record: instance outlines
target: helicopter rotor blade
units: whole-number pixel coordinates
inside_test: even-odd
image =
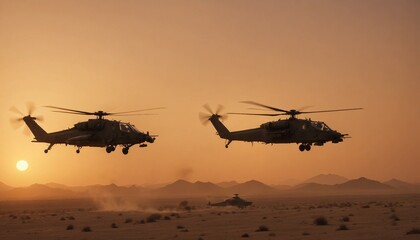
[[[216,115],[217,113],[217,115],[221,112],[223,111],[224,107],[224,106],[219,104],[215,112]]]
[[[361,110],[364,108],[348,108],[346,109],[340,109],[328,110],[312,111],[301,112],[299,113],[306,114],[316,113],[331,112],[347,111],[357,110]]]
[[[116,115],[120,114],[133,113],[145,111],[156,110],[161,109],[165,109],[165,107],[157,107],[155,108],[142,109],[138,110],[128,111],[121,112],[109,113],[109,115]]]
[[[204,113],[200,112],[199,114],[199,118],[203,125],[206,125],[209,121],[212,116],[215,115],[222,121],[226,120],[228,116],[225,114],[221,114],[224,108],[224,106],[219,104],[216,110],[217,111],[213,111],[209,105],[210,104],[204,104],[203,107],[208,113]]]
[[[204,104],[203,107],[204,108],[211,114],[214,114],[210,106],[208,105],[210,104]]]
[[[22,116],[26,116],[24,114],[15,107],[14,106],[9,109],[10,111],[18,114]]]
[[[60,113],[70,113],[70,112],[82,114],[87,115],[93,115],[93,113],[91,112],[82,111],[78,110],[71,109],[58,107],[52,106],[44,106],[44,107],[60,110],[65,110]],[[64,112],[64,111],[68,111],[69,112]]]
[[[133,114],[128,113],[128,114],[123,113],[113,114],[115,113],[111,113],[108,115],[119,116],[137,116],[152,115],[158,115],[160,114],[155,114],[139,113],[131,113]]]
[[[82,113],[76,112],[62,111],[58,111],[55,110],[51,112],[64,113],[68,114],[83,115],[95,115],[92,113]]]
[[[313,105],[306,105],[308,106],[304,106],[298,109],[297,111],[301,112],[302,111],[306,109],[314,107]]]
[[[282,112],[286,112],[284,113],[290,112],[282,109],[281,109],[265,105],[255,102],[251,101],[241,101],[241,103],[244,103],[253,105],[269,109],[275,111]]]
[[[33,111],[34,113],[35,107],[35,106],[33,102],[27,102],[26,106],[27,104],[28,115],[32,115]]]
[[[241,115],[247,115],[262,116],[273,116],[288,115],[287,113],[271,114],[265,114],[261,113],[263,114],[255,113],[239,113],[231,112],[226,114]]]
[[[199,114],[199,118],[200,122],[204,125],[207,125],[209,121],[209,118],[212,116],[210,115],[209,114],[200,112]]]
[[[11,118],[10,121],[10,123],[13,129],[15,129],[15,130],[23,126],[24,123],[22,118]]]

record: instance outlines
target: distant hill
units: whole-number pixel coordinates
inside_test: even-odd
[[[336,188],[340,190],[389,190],[394,189],[390,186],[379,182],[380,181],[372,180],[368,179],[364,177],[360,177],[362,178],[347,181],[347,182],[340,184],[335,185]]]
[[[289,178],[290,179],[286,179],[276,182],[278,183],[273,185],[281,185],[294,186],[300,183],[302,183],[302,180],[295,179]]]
[[[252,180],[227,188],[226,188],[229,192],[229,193],[233,194],[237,193],[243,195],[252,195],[271,194],[277,191],[276,190],[276,189],[256,180]]]
[[[0,191],[7,191],[13,189],[13,187],[7,185],[1,182],[0,183]]]
[[[314,183],[330,185],[341,184],[347,182],[349,179],[346,178],[335,174],[322,174],[318,175],[308,179],[302,183]]]
[[[311,192],[320,192],[331,191],[335,190],[335,186],[324,184],[322,184],[310,182],[308,183],[304,183],[297,185],[294,188],[293,186],[293,190]]]
[[[8,200],[21,200],[52,199],[64,199],[79,198],[78,194],[72,191],[63,189],[52,188],[45,185],[39,184],[34,184],[28,187],[16,188],[7,191],[2,198]]]
[[[51,182],[49,183],[44,184],[44,185],[52,188],[63,189],[70,189],[71,187],[61,184]]]
[[[292,189],[292,192],[304,193],[319,194],[344,194],[359,193],[363,194],[368,193],[384,192],[385,191],[391,192],[396,189],[392,187],[374,180],[366,179],[368,178],[360,177],[362,178],[350,180],[344,183],[332,185],[315,183],[306,183],[300,184],[296,186]]]
[[[167,185],[159,189],[155,190],[155,193],[159,194],[176,196],[183,195],[189,195],[193,196],[198,195],[217,195],[224,194],[224,189],[221,187],[209,182],[202,182],[198,181],[194,183],[189,182],[184,180],[178,180],[173,183]]]
[[[227,188],[232,187],[239,184],[238,182],[234,181],[227,181],[218,183],[215,184],[223,188]]]
[[[288,185],[270,185],[270,187],[271,187],[278,190],[287,190],[292,188],[292,186]]]
[[[408,183],[397,179],[391,179],[391,180],[384,182],[383,183],[397,189],[404,190],[416,190],[420,191],[420,186],[418,186],[415,184]]]

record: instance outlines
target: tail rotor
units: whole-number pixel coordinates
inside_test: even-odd
[[[223,121],[227,119],[227,115],[225,114],[221,114],[221,113],[224,109],[224,107],[223,106],[219,104],[215,112],[213,111],[209,105],[210,104],[206,104],[202,107],[208,112],[206,113],[199,112],[199,118],[203,125],[205,125],[209,122],[210,118],[214,116],[222,120]]]
[[[18,117],[16,117],[10,118],[10,123],[11,125],[15,130],[21,128],[24,124],[24,119],[25,117],[29,117],[35,120],[41,121],[42,122],[43,121],[43,117],[42,116],[38,116],[36,117],[32,116],[35,110],[35,105],[32,103],[27,103],[27,110],[28,114],[26,115],[19,110],[19,109],[14,106],[9,109],[12,112],[20,116]],[[23,131],[24,134],[29,136],[30,134],[30,132],[28,128],[25,128]]]

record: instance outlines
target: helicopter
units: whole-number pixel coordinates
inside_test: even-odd
[[[233,194],[235,195],[231,198],[221,202],[215,203],[213,203],[209,202],[208,205],[211,206],[235,206],[239,208],[244,208],[248,206],[252,205],[252,202],[245,200],[239,197],[239,194]]]
[[[35,138],[32,142],[45,143],[49,143],[49,145],[43,152],[48,153],[54,145],[58,144],[73,145],[77,147],[76,153],[80,153],[81,147],[105,147],[107,153],[113,152],[119,144],[122,148],[122,153],[126,155],[131,147],[137,144],[141,147],[147,147],[146,143],[153,143],[157,135],[150,135],[149,132],[145,133],[141,132],[132,124],[114,120],[110,120],[103,118],[106,116],[121,116],[144,115],[153,115],[151,114],[141,114],[140,112],[152,110],[163,109],[162,107],[137,110],[133,111],[119,112],[112,113],[103,111],[90,112],[52,106],[44,106],[53,110],[53,112],[72,114],[83,115],[96,116],[96,119],[89,119],[86,121],[76,123],[73,127],[66,130],[48,133],[35,121],[38,120],[42,121],[43,117],[33,117],[32,113],[34,109],[33,105],[28,105],[28,115],[25,115],[16,108],[12,106],[11,111],[19,114],[24,117],[11,120],[12,124],[19,124],[23,121],[28,127],[33,134]]]
[[[232,112],[227,114],[262,116],[291,116],[287,119],[280,119],[276,121],[267,122],[262,124],[257,128],[231,132],[225,126],[220,120],[226,119],[226,115],[220,115],[220,111],[224,108],[220,105],[214,113],[207,104],[203,106],[210,114],[200,113],[200,118],[205,125],[210,121],[215,128],[219,137],[227,140],[225,147],[227,148],[232,141],[259,142],[267,144],[294,143],[299,144],[299,151],[310,151],[312,145],[319,146],[323,146],[326,142],[338,143],[342,142],[345,138],[350,138],[348,134],[343,134],[330,128],[324,122],[318,121],[314,121],[310,119],[299,119],[295,116],[302,114],[306,114],[332,112],[359,110],[363,108],[353,108],[313,111],[285,110],[251,101],[242,101],[241,103],[249,104],[260,108],[250,108],[256,110],[268,110],[278,112],[276,113],[244,113]]]

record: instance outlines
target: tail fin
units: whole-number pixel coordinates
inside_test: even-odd
[[[34,135],[36,140],[39,141],[46,141],[48,137],[48,133],[38,125],[35,121],[36,118],[33,117],[29,115],[24,117],[23,118],[23,119],[26,124]]]
[[[230,131],[220,122],[219,118],[220,116],[216,114],[213,114],[209,119],[210,121],[213,125],[217,131],[220,137],[224,139],[229,139],[230,133]]]

